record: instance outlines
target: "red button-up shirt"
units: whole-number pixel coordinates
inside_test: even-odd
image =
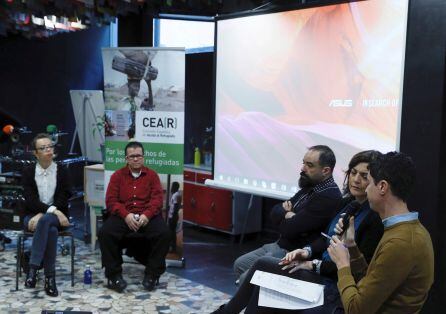
[[[129,168],[125,167],[118,170],[111,176],[106,195],[106,205],[108,210],[111,214],[118,215],[124,219],[130,213],[139,214],[143,214],[149,219],[159,213],[163,202],[163,192],[159,178],[156,172],[146,167],[142,167],[141,174],[137,179],[133,177]]]

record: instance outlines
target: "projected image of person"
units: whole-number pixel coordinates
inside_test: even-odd
[[[54,145],[50,135],[42,133],[36,136],[32,142],[34,153],[37,160],[36,164],[25,168],[22,173],[23,193],[25,200],[24,205],[26,213],[24,220],[25,230],[27,231],[34,232],[29,263],[29,269],[25,283],[25,288],[35,288],[37,281],[37,271],[42,265],[44,269],[45,279],[45,283],[44,288],[47,295],[53,297],[58,296],[58,291],[55,279],[55,263],[56,259],[58,231],[63,227],[69,226],[68,215],[68,200],[71,195],[71,191],[70,182],[67,171],[62,166],[58,165],[53,161],[54,155]]]
[[[322,145],[317,145],[309,148],[303,159],[303,163],[301,169],[299,183],[301,190],[288,200],[274,206],[271,212],[271,218],[272,222],[278,229],[280,236],[276,242],[267,244],[251,252],[245,254],[236,259],[234,266],[234,271],[239,278],[240,284],[244,279],[246,274],[253,264],[260,258],[264,256],[269,256],[279,258],[283,258],[288,252],[300,247],[318,238],[320,232],[324,230],[337,211],[341,197],[341,193],[332,176],[336,161],[334,153],[328,146]]]
[[[329,240],[321,235],[319,237],[304,247],[290,252],[282,259],[271,257],[261,257],[249,271],[247,277],[235,295],[228,304],[221,307],[215,313],[238,313],[247,306],[246,313],[276,313],[282,310],[258,306],[258,298],[259,288],[249,282],[256,270],[264,271],[325,285],[323,306],[307,310],[303,313],[331,313],[336,307],[341,306],[339,293],[336,286],[337,278],[337,270],[336,265],[331,259],[327,251]],[[350,161],[344,178],[344,194],[338,214],[334,217],[328,226],[326,232],[331,238],[335,233],[335,228],[340,218],[347,213],[356,216],[352,224],[355,230],[355,240],[366,261],[370,261],[383,233],[383,225],[378,214],[371,210],[367,198],[366,189],[369,183],[368,174],[368,164],[382,155],[376,151],[364,151],[354,155]],[[283,310],[286,314],[290,310]],[[354,278],[359,280],[360,276]],[[292,311],[294,313],[299,311]]]

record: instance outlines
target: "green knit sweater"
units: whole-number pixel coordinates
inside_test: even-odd
[[[354,314],[379,313],[419,313],[426,299],[434,277],[434,256],[431,238],[428,232],[418,220],[400,222],[385,229],[383,236],[368,267],[360,251],[355,247],[350,248],[351,266],[338,269],[338,286],[343,304],[346,313]],[[358,283],[355,282],[352,274],[366,274]]]

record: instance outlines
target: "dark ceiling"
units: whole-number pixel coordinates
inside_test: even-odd
[[[20,34],[26,37],[47,37],[53,34],[65,31],[74,31],[82,28],[78,22],[80,22],[87,27],[93,24],[99,25],[108,24],[117,17],[143,13],[155,17],[159,14],[192,15],[199,16],[213,16],[251,10],[269,9],[287,5],[326,4],[340,1],[328,0],[275,0],[271,1],[263,0],[0,0],[0,36],[7,36],[11,34]]]

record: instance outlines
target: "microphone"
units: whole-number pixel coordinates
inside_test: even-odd
[[[349,225],[349,222],[351,217],[356,215],[359,210],[361,206],[361,204],[357,201],[355,200],[348,204],[348,205],[345,211],[345,213],[342,219],[343,225],[343,230],[337,235],[342,236],[344,232],[348,229]]]

